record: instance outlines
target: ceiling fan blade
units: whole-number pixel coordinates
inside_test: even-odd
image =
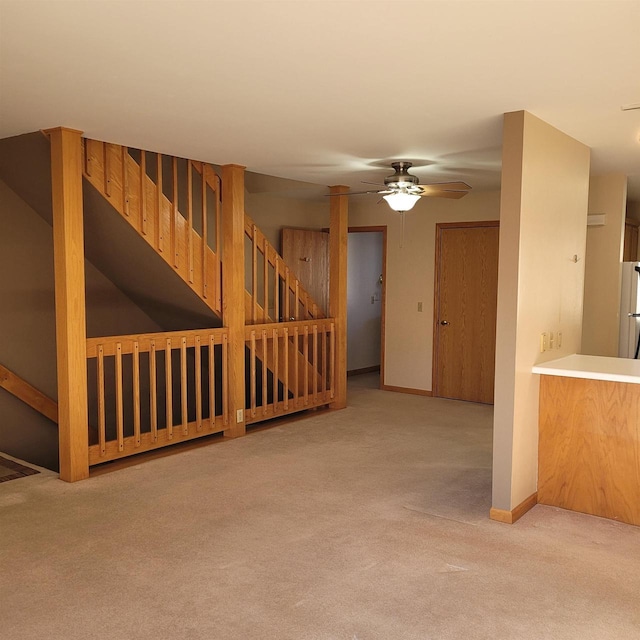
[[[453,199],[459,199],[463,197],[469,193],[466,191],[449,191],[433,189],[425,192],[421,194],[420,193],[421,197],[437,197]]]
[[[351,195],[356,195],[375,194],[380,193],[380,192],[376,190],[372,190],[370,191],[354,192],[332,193],[328,194],[324,194],[326,198],[327,197],[330,197],[344,195],[350,196]]]
[[[362,181],[361,180],[362,184],[367,184],[379,186],[383,187],[385,186],[384,183],[377,183],[366,181]]]
[[[473,187],[463,182],[459,181],[457,182],[453,182],[431,183],[422,185],[418,185],[424,189],[428,189],[434,186],[437,190],[458,191],[464,191],[471,190]]]

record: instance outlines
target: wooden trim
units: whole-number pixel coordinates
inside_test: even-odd
[[[380,389],[382,390],[395,392],[422,396],[431,397],[432,395],[432,391],[394,386],[391,385],[381,384]]]
[[[535,492],[510,511],[494,508],[492,507],[490,511],[490,519],[507,524],[513,524],[538,503],[538,493]]]
[[[385,373],[386,329],[386,296],[387,274],[387,225],[380,225],[377,226],[348,227],[348,233],[367,232],[378,232],[382,233],[383,250],[382,253],[382,276],[381,299],[381,318],[380,341],[380,364],[379,368],[380,374],[380,379],[379,388],[383,389]]]
[[[50,130],[51,154],[55,292],[59,433],[60,479],[71,482],[87,478],[89,474],[88,449],[88,401],[86,363],[86,324],[82,176],[82,141],[80,132],[59,128]]]
[[[56,402],[44,394],[4,366],[0,365],[0,386],[20,400],[56,424],[58,423],[58,407]]]
[[[223,310],[223,322],[228,331],[227,354],[228,364],[228,404],[226,416],[228,423],[225,435],[231,437],[243,436],[246,430],[244,417],[245,409],[245,279],[244,248],[245,226],[244,195],[244,167],[233,164],[222,166],[222,219],[224,263],[222,288],[224,293]],[[237,415],[241,409],[244,418],[238,422]]]
[[[335,372],[334,385],[332,389],[334,396],[331,408],[338,409],[345,408],[347,404],[347,387],[346,383],[347,361],[347,250],[348,236],[348,187],[339,185],[330,187],[330,193],[335,196],[330,199],[330,229],[329,233],[330,255],[330,266],[329,315],[334,318],[335,326],[335,350],[332,355],[335,363]]]
[[[625,225],[629,225],[635,227],[640,227],[640,220],[636,220],[635,218],[626,217],[625,220]]]
[[[350,377],[370,373],[377,372],[381,372],[381,368],[382,367],[379,365],[368,367],[357,369],[347,371],[347,377]]]
[[[436,223],[435,228],[434,287],[432,339],[432,393],[433,397],[440,397],[438,389],[439,384],[438,375],[438,342],[439,338],[438,327],[438,319],[440,315],[440,289],[441,267],[441,253],[442,231],[444,229],[488,227],[500,227],[500,220],[488,220],[486,221],[476,221],[454,222],[446,223],[444,222]]]

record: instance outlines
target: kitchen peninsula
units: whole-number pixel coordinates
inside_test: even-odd
[[[575,354],[534,366],[533,373],[541,374],[540,388],[538,475],[538,502],[633,524],[640,525],[640,360]]]

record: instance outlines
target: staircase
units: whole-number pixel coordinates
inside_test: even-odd
[[[216,315],[221,316],[220,211],[220,180],[211,166],[198,162],[132,149],[122,146],[84,138],[83,151],[83,175],[113,207],[202,300]]]
[[[226,327],[155,334],[90,338],[87,342],[89,385],[89,417],[95,437],[89,442],[89,464],[92,465],[199,436],[227,431],[230,421],[227,403],[229,334]],[[224,321],[222,282],[223,259],[221,181],[213,167],[208,164],[83,138],[82,151],[82,175],[96,190],[220,320]],[[245,420],[247,424],[330,403],[334,397],[335,363],[335,323],[326,317],[248,215],[244,215],[245,253]]]

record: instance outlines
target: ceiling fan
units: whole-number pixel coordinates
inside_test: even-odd
[[[412,162],[406,161],[398,161],[390,163],[395,172],[384,179],[384,189],[331,195],[359,195],[376,193],[382,195],[393,210],[402,213],[410,210],[421,197],[437,197],[457,199],[464,197],[471,188],[468,184],[461,182],[448,182],[419,185],[418,177],[409,173]]]

